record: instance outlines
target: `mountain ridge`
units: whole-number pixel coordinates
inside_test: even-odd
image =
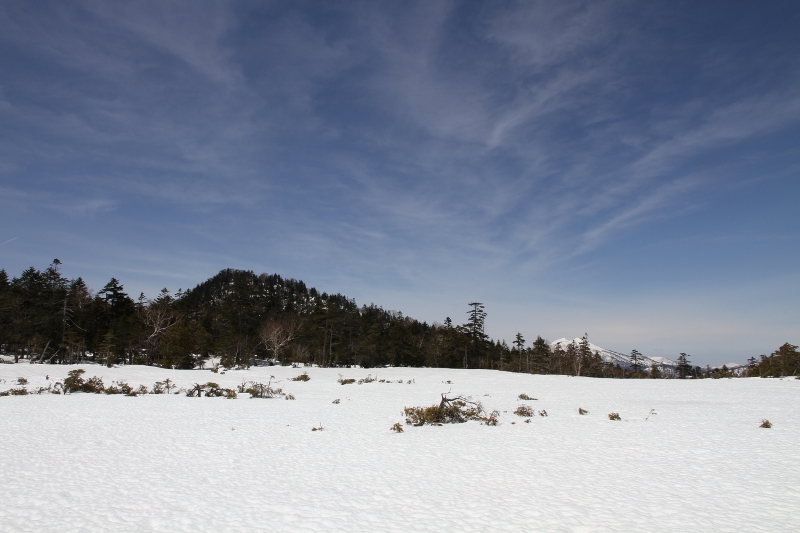
[[[603,361],[628,369],[633,367],[630,356],[616,351],[601,347],[589,342],[590,351],[593,353],[597,352]],[[662,357],[656,356],[652,357],[641,355],[641,368],[648,369],[654,364],[661,370],[675,371],[678,365],[677,361]],[[578,346],[581,342],[583,338],[577,337],[571,340],[564,337],[550,343],[552,349],[559,347],[562,349],[566,349],[568,345],[574,342]]]

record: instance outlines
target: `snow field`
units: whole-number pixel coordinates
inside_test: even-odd
[[[88,365],[84,377],[101,376],[107,386],[117,379],[136,386],[170,378],[182,387],[212,381],[231,389],[245,380],[266,382],[273,374],[296,399],[188,398],[183,395],[112,396],[85,394],[0,397],[0,531],[350,531],[529,531],[562,532],[645,531],[796,531],[800,499],[800,381],[756,378],[723,380],[611,380],[444,369],[340,369],[269,367],[215,374],[208,371],[176,371],[147,367],[108,368]],[[433,405],[445,391],[480,399],[487,411],[500,410],[500,425],[492,428],[475,422],[437,427],[408,427],[399,435],[388,430],[396,422],[403,422],[402,407]],[[18,376],[29,379],[28,390],[46,385],[45,375],[60,380],[75,366],[0,365],[0,390],[10,389]],[[522,403],[549,414],[526,423],[512,412]],[[339,385],[338,375],[359,379],[371,375],[397,382]],[[305,371],[312,377],[308,383],[287,381]],[[763,417],[774,423],[771,429],[758,428]],[[518,401],[520,392],[535,397],[537,401]],[[609,412],[619,412],[623,421],[609,421]],[[580,417],[578,406],[590,411]]]

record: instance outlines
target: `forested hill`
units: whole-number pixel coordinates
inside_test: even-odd
[[[365,367],[388,365],[497,369],[520,372],[551,373],[606,377],[659,377],[658,368],[626,368],[605,361],[591,346],[586,336],[565,346],[550,346],[541,336],[529,345],[519,333],[511,344],[489,339],[484,330],[486,313],[482,304],[474,301],[463,308],[464,324],[455,324],[448,316],[442,324],[421,322],[372,304],[359,307],[353,299],[308,288],[302,281],[248,271],[226,269],[192,289],[172,295],[165,289],[152,301],[141,295],[135,300],[126,293],[122,284],[114,277],[96,294],[79,278],[69,280],[60,274],[60,262],[56,260],[42,272],[32,267],[10,280],[5,270],[0,270],[0,354],[4,360],[58,363],[93,361],[108,364],[144,364],[180,368],[193,368],[206,365],[212,356],[226,368],[254,365],[265,361],[333,366],[358,365]],[[785,344],[769,358],[751,362],[751,370],[765,373],[800,371],[796,346]],[[713,372],[689,365],[688,360],[676,370],[680,377],[700,377]]]
[[[226,269],[182,295],[181,304],[187,308],[197,308],[209,306],[217,306],[237,299],[237,296],[245,296],[244,301],[238,303],[243,306],[251,305],[256,309],[264,311],[293,312],[303,314],[312,313],[316,305],[320,304],[324,306],[331,304],[354,311],[357,309],[354,301],[340,294],[331,295],[320,293],[313,287],[309,289],[304,282],[292,279],[285,279],[277,274],[255,274],[251,271]]]
[[[198,329],[200,338],[207,333],[214,339],[203,347],[221,355],[226,366],[252,364],[255,360],[268,358],[291,362],[314,363],[326,366],[359,364],[365,367],[387,364],[421,366],[426,363],[418,341],[415,346],[412,337],[423,335],[438,328],[372,305],[359,307],[354,300],[340,294],[329,294],[306,286],[304,282],[266,274],[257,275],[251,271],[227,269],[176,298],[172,308],[183,317],[184,323]]]

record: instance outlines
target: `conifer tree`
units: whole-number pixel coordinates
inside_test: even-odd
[[[756,375],[757,368],[758,364],[757,359],[752,355],[747,362],[747,370],[746,375],[749,377]]]
[[[468,304],[472,308],[468,313],[468,321],[465,325],[466,330],[470,338],[470,351],[473,357],[473,361],[480,358],[485,353],[485,345],[488,337],[485,333],[484,327],[486,315],[483,303],[477,302],[472,302]],[[465,356],[465,368],[468,368],[468,361]]]
[[[552,353],[551,348],[547,341],[540,336],[537,336],[536,340],[534,341],[531,349],[532,363],[535,371],[539,373],[550,373],[551,357]]]
[[[487,337],[484,331],[484,327],[486,315],[483,304],[479,302],[472,302],[467,304],[473,308],[468,312],[469,318],[466,326],[473,338],[478,341],[484,341]]]
[[[515,339],[512,343],[515,347],[517,354],[518,359],[521,360],[521,355],[525,344],[525,340],[519,331],[515,337]],[[526,350],[526,372],[530,373],[530,365],[529,354]]]
[[[691,373],[692,367],[689,361],[689,356],[685,353],[680,353],[678,360],[677,372],[680,379],[686,379]]]
[[[661,378],[662,374],[660,369],[658,365],[654,362],[652,362],[650,368],[650,378],[655,379]]]
[[[632,349],[630,356],[630,360],[632,364],[632,369],[634,374],[636,374],[640,371],[641,367],[640,360],[641,362],[641,354],[637,349]]]

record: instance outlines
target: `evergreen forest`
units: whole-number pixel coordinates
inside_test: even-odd
[[[0,270],[0,353],[16,361],[53,364],[92,362],[108,365],[138,364],[185,369],[204,367],[211,361],[227,369],[263,364],[287,364],[333,366],[400,366],[492,369],[517,372],[623,378],[769,376],[800,375],[800,352],[787,342],[770,355],[750,359],[743,371],[694,367],[683,353],[673,374],[638,364],[640,354],[635,349],[631,355],[632,365],[624,368],[603,361],[599,354],[590,350],[587,336],[565,347],[552,348],[540,335],[529,345],[519,332],[510,346],[504,341],[489,339],[484,329],[486,310],[481,302],[468,303],[462,325],[447,317],[443,323],[428,324],[373,304],[358,306],[353,299],[308,288],[302,281],[249,271],[226,269],[192,289],[171,294],[166,288],[154,299],[128,296],[121,282],[114,277],[100,290],[94,293],[80,277],[68,280],[61,273],[57,258],[43,272],[32,267],[10,279],[5,270]]]

